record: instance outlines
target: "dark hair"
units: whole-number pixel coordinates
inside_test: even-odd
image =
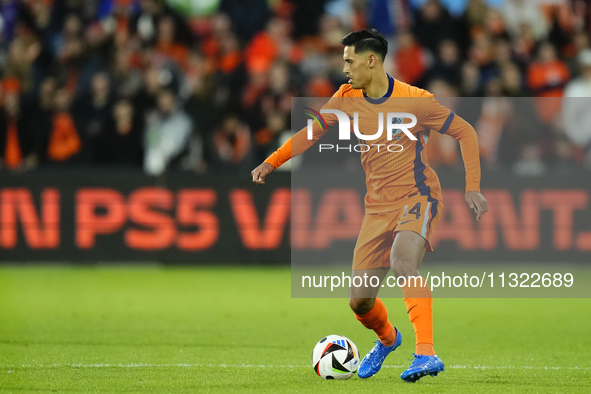
[[[371,51],[380,56],[383,61],[385,59],[388,49],[388,43],[385,37],[375,29],[365,29],[349,33],[341,41],[341,43],[346,46],[354,46],[356,54]]]

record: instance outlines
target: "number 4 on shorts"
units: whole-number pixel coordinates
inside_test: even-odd
[[[417,202],[411,209],[408,213],[410,214],[414,214],[417,220],[420,218],[421,203],[419,202]]]

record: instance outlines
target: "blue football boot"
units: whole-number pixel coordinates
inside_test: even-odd
[[[413,353],[414,359],[410,367],[401,374],[401,379],[407,382],[412,383],[417,381],[424,376],[428,375],[433,376],[437,376],[439,372],[444,372],[444,365],[437,355],[432,356],[418,355]]]
[[[361,378],[368,378],[374,375],[380,370],[384,360],[389,353],[393,351],[398,347],[399,347],[402,341],[402,334],[395,328],[397,333],[395,343],[391,346],[385,346],[377,339],[376,344],[366,356],[362,360],[358,372],[358,376]]]

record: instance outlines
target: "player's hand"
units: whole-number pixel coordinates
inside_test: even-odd
[[[252,177],[253,177],[252,181],[258,185],[266,183],[264,181],[266,176],[267,175],[273,170],[273,166],[269,163],[263,162],[262,164],[257,167],[252,171],[251,172]]]
[[[488,205],[487,201],[484,197],[480,192],[473,191],[465,192],[465,199],[471,209],[473,209],[476,213],[476,220],[479,220],[488,210]]]

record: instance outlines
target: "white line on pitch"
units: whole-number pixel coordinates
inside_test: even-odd
[[[204,363],[198,364],[187,363],[171,364],[138,363],[124,364],[119,364],[97,363],[95,364],[37,364],[9,365],[0,365],[0,368],[59,368],[63,367],[74,368],[141,368],[164,367],[186,367],[190,368],[199,367],[228,368],[308,368],[311,366],[299,365],[268,365],[246,364],[208,364]],[[549,366],[494,366],[472,365],[451,365],[447,368],[460,369],[529,369],[556,370],[560,369],[569,370],[590,370],[591,367],[571,367]],[[407,365],[384,365],[383,368],[405,368]]]

